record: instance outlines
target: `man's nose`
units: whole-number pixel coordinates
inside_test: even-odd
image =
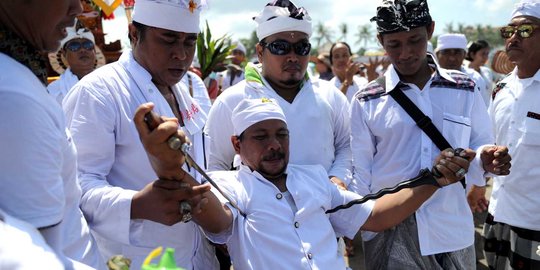
[[[181,43],[174,46],[173,54],[173,58],[176,59],[181,60],[185,60],[187,57],[187,51],[184,46]]]
[[[268,145],[267,144],[268,149],[273,150],[277,150],[281,149],[281,143],[279,139],[276,137],[274,136],[269,138]]]

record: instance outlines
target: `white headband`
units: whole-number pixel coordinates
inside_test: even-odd
[[[238,50],[244,53],[245,55],[246,53],[246,49],[244,45],[239,41],[234,41],[236,42],[231,43],[236,46],[233,50]]]
[[[467,40],[464,34],[443,34],[438,37],[437,44],[435,51],[436,52],[447,49],[461,49],[466,50],[467,46]]]
[[[522,0],[520,3],[516,4],[516,5],[513,12],[512,13],[512,19],[519,16],[529,16],[533,17],[538,18],[540,19],[540,1],[536,0]]]
[[[60,48],[63,48],[65,44],[74,39],[87,39],[91,41],[95,44],[95,39],[93,33],[89,30],[85,28],[80,28],[76,31],[76,27],[68,27],[66,28],[67,36],[63,39],[62,39],[60,44]]]
[[[262,121],[272,119],[280,120],[286,123],[286,118],[281,108],[273,100],[266,98],[260,98],[258,99],[244,99],[236,106],[232,113],[232,117],[231,117],[233,125],[234,133],[233,135],[238,136],[251,126]]]
[[[206,5],[206,1],[202,0],[136,0],[133,13],[133,21],[149,26],[180,32],[189,33],[199,33],[199,18],[202,7]]]
[[[275,6],[272,3],[265,6],[261,13],[253,18],[258,25],[256,31],[257,36],[259,40],[263,40],[264,38],[276,33],[291,31],[297,31],[305,33],[310,37],[312,33],[312,26],[311,17],[308,15],[306,10],[302,8],[297,8],[289,1],[274,1],[277,2],[285,2],[293,9],[293,13],[289,11],[289,7]]]

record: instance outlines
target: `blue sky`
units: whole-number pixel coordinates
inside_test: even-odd
[[[494,26],[502,26],[508,22],[514,5],[519,0],[428,0],[431,14],[436,23],[435,35],[441,34],[448,23],[453,23],[455,27],[459,22],[466,25],[487,24]],[[348,23],[349,33],[346,41],[355,47],[356,38],[354,34],[358,25],[368,24],[370,18],[374,15],[380,0],[364,0],[360,1],[342,0],[295,0],[294,3],[298,6],[304,6],[308,11],[314,23],[322,22],[329,27],[337,32],[339,24]],[[209,0],[210,4],[209,9],[204,11],[201,20],[202,24],[207,19],[214,35],[230,34],[234,39],[241,38],[247,38],[255,28],[255,23],[250,19],[259,12],[269,0],[242,0],[238,1],[220,0]],[[127,31],[126,21],[123,11],[119,8],[115,13],[116,19],[104,23],[105,31],[108,35],[108,40],[125,39]]]

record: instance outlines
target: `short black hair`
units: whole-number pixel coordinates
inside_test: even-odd
[[[241,134],[236,136],[239,141],[242,141],[244,138],[244,133],[246,132],[242,132]]]
[[[473,61],[473,55],[477,53],[479,51],[483,49],[488,48],[490,47],[488,42],[484,40],[478,40],[469,44],[467,52],[466,57],[465,59],[469,61]]]
[[[146,31],[150,28],[150,27],[141,23],[134,21],[132,23],[135,28],[136,28],[138,35],[139,41],[143,41],[144,40]],[[130,33],[128,33],[128,37],[131,43],[132,41],[133,43]]]
[[[329,56],[330,64],[333,65],[333,59],[332,61],[333,55],[333,51],[334,47],[338,45],[338,44],[342,44],[346,46],[350,55],[352,56],[353,54],[350,46],[346,42],[340,41],[339,42],[333,43],[330,49]]]

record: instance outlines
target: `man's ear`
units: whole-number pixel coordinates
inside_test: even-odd
[[[261,64],[263,62],[262,60],[262,56],[264,48],[265,47],[261,46],[258,42],[256,45],[256,51],[258,59],[258,60]]]
[[[383,38],[381,34],[377,34],[377,39],[382,47],[384,47],[383,40]]]
[[[231,142],[235,151],[235,153],[239,155],[240,153],[240,143],[241,143],[239,139],[238,140],[238,136],[233,136],[235,135],[231,136]]]
[[[433,33],[434,33],[435,21],[432,21],[430,25],[427,26],[428,41],[431,40]]]
[[[132,46],[138,42],[139,38],[139,34],[135,26],[131,23],[128,26],[128,28],[129,38]]]

